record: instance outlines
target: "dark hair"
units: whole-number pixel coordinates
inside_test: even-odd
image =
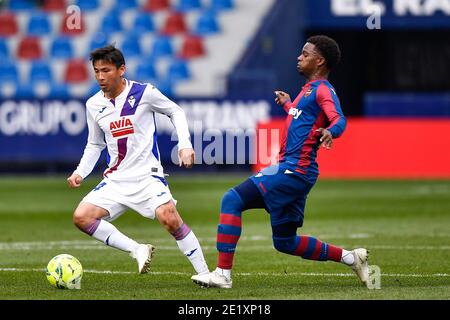
[[[90,53],[90,60],[91,60],[93,64],[98,60],[103,60],[109,62],[113,64],[118,68],[125,64],[125,60],[123,55],[121,51],[118,49],[113,46],[115,45],[109,45],[104,47],[96,49]]]
[[[317,36],[312,36],[307,39],[307,42],[314,44],[316,48],[319,52],[325,59],[328,70],[332,70],[339,62],[341,57],[341,54],[339,46],[335,40],[327,36],[323,35],[315,35]]]

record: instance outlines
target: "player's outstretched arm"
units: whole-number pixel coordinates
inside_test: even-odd
[[[67,181],[70,188],[76,188],[80,187],[81,183],[82,183],[83,179],[80,175],[76,174],[72,174],[68,179],[67,177]]]
[[[184,148],[180,150],[179,150],[178,154],[179,160],[179,165],[180,167],[184,166],[186,168],[192,168],[194,164],[195,154],[193,148]]]

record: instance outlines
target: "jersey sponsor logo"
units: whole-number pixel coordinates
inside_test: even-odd
[[[298,119],[299,115],[300,116],[302,112],[303,111],[296,108],[292,107],[289,110],[289,115],[292,115],[294,119]]]
[[[306,92],[304,95],[306,97],[310,96],[313,91],[313,88],[311,88],[307,91]]]
[[[110,122],[110,130],[113,137],[118,137],[134,133],[134,128],[132,123],[130,119],[128,118],[123,117],[122,119],[115,121]]]

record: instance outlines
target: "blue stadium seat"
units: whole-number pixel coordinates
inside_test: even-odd
[[[51,90],[50,88],[49,98],[56,99],[60,99],[64,100],[70,98],[69,88],[67,84],[61,83],[52,83]]]
[[[51,33],[51,26],[47,16],[48,15],[43,12],[37,11],[32,13],[29,20],[27,29],[27,33],[32,36],[39,36],[46,35],[50,33]]]
[[[50,52],[50,56],[54,58],[69,59],[73,57],[73,47],[70,38],[66,37],[59,37],[55,39],[51,45]]]
[[[192,11],[190,10],[200,9],[202,6],[200,0],[179,0],[179,2],[177,6],[176,7],[176,11],[183,12]]]
[[[35,95],[33,86],[29,83],[24,83],[26,84],[21,84],[16,87],[16,91],[14,95],[15,98],[18,99],[31,99],[35,98]]]
[[[158,79],[151,83],[156,87],[156,88],[166,96],[170,98],[172,95],[173,97],[173,89],[172,84],[169,80],[165,79]]]
[[[211,8],[215,10],[229,10],[234,8],[234,1],[232,0],[211,0]]]
[[[137,7],[137,5],[136,0],[116,0],[116,3],[114,7],[114,10],[118,10],[120,11],[129,9],[133,9]]]
[[[110,33],[119,32],[123,31],[123,28],[122,23],[120,19],[120,13],[119,11],[111,10],[102,19],[100,31],[101,31],[108,34]]]
[[[2,38],[0,38],[0,59],[2,60],[9,57],[9,51],[6,39]]]
[[[32,62],[31,67],[29,78],[29,83],[33,83],[45,81],[46,82],[51,83],[53,79],[51,70],[47,61],[45,60],[36,60]]]
[[[172,42],[170,37],[163,36],[159,36],[154,39],[154,41],[152,45],[151,58],[153,59],[157,59],[164,56],[169,56],[173,54],[173,49]]]
[[[138,36],[134,34],[128,34],[126,38],[124,40],[121,47],[121,50],[125,57],[125,58],[130,57],[140,56],[141,52],[140,41]]]
[[[36,5],[36,1],[30,0],[14,0],[8,2],[9,4],[8,6],[10,10],[16,11],[23,10],[29,10],[34,9]]]
[[[96,32],[98,33],[94,33],[90,41],[89,50],[90,51],[92,51],[98,48],[100,48],[108,45],[109,44],[108,39],[106,33],[102,32]]]
[[[134,77],[137,81],[146,82],[150,82],[154,81],[157,77],[157,75],[154,66],[152,62],[148,60],[143,60],[137,65]]]
[[[152,15],[146,12],[139,11],[136,16],[134,21],[133,30],[135,32],[141,33],[146,32],[150,32],[155,31],[154,21],[153,20]]]
[[[97,82],[92,82],[92,83],[89,89],[88,93],[88,97],[90,97],[97,93],[100,89],[100,87]]]
[[[8,59],[4,59],[6,60],[2,60],[2,62],[0,65],[0,84],[6,83],[7,82],[11,82],[18,83],[19,77],[17,68],[13,60]]]
[[[190,78],[190,73],[187,62],[185,60],[181,59],[174,59],[170,64],[167,73],[166,79],[171,82],[176,82],[180,80],[185,80]]]
[[[77,0],[76,5],[78,5],[82,11],[85,10],[89,11],[90,10],[95,10],[99,8],[99,5],[98,0]]]
[[[220,31],[219,25],[217,19],[216,13],[211,10],[207,10],[209,11],[204,11],[199,17],[196,23],[194,30],[194,34],[202,36],[216,33]]]

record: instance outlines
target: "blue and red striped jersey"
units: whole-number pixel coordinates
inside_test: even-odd
[[[288,114],[286,121],[279,157],[279,162],[287,166],[296,174],[304,178],[312,183],[316,181],[319,174],[318,166],[316,159],[321,136],[320,132],[315,132],[319,128],[325,128],[329,130],[334,138],[341,136],[345,129],[346,125],[346,120],[340,106],[340,103],[334,88],[326,79],[317,79],[306,83],[294,101],[285,103],[283,107]]]

